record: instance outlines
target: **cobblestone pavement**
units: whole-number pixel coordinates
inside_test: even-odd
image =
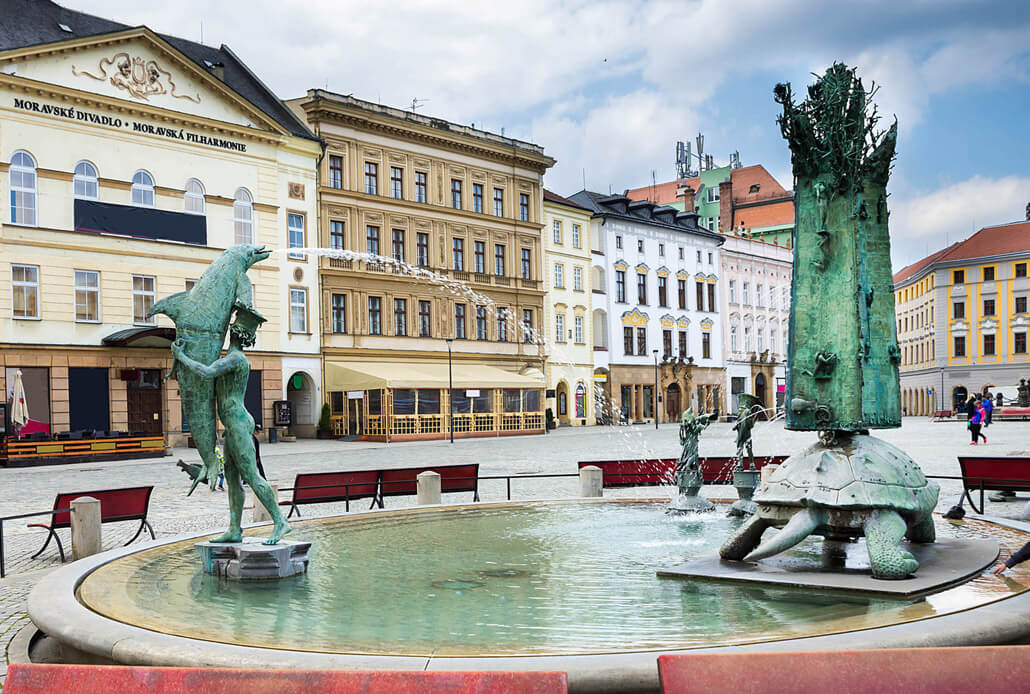
[[[391,444],[310,440],[261,446],[263,462],[270,481],[289,488],[296,473],[416,465],[437,461],[444,463],[479,462],[481,476],[575,473],[577,460],[638,456],[678,457],[679,448],[676,424],[651,426],[563,428],[544,436],[492,438]],[[149,517],[158,538],[220,528],[228,518],[225,494],[202,487],[187,498],[188,477],[174,465],[177,460],[200,462],[195,449],[176,449],[166,458],[0,470],[0,516],[48,510],[57,492],[154,484]],[[932,422],[924,418],[905,418],[903,428],[873,432],[909,453],[929,475],[960,475],[956,455],[1002,455],[1022,452],[1030,456],[1030,422],[997,422],[986,430],[989,446],[970,447],[968,433],[962,422]],[[28,621],[23,603],[38,576],[60,564],[58,553],[53,543],[37,560],[29,557],[43,544],[44,530],[27,528],[24,521],[11,521],[3,527],[8,578],[0,580],[0,648],[5,656],[13,634]],[[815,441],[815,433],[786,431],[781,422],[760,422],[754,429],[754,451],[760,455],[791,455]],[[512,499],[568,497],[578,493],[578,479],[571,477],[511,481]],[[732,455],[735,451],[735,433],[729,424],[718,422],[701,434],[701,455]],[[104,548],[121,546],[136,532],[135,522],[103,525]],[[482,501],[498,501],[506,499],[506,480],[482,480],[479,486]],[[961,488],[958,481],[941,480],[940,511],[957,502]],[[987,514],[1019,518],[1024,503],[988,503]],[[617,490],[620,496],[660,496],[672,493],[664,487]],[[701,493],[714,497],[735,496],[729,487],[706,487]],[[387,498],[387,508],[412,505],[415,497]],[[344,503],[317,506],[317,514],[343,512]],[[468,493],[444,495],[445,502],[470,501]],[[0,687],[6,670],[6,657],[0,659]],[[62,542],[70,553],[68,530],[62,530]],[[361,501],[353,503],[352,511],[366,510]],[[250,494],[244,518],[250,520]]]

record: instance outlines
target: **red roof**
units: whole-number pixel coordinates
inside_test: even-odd
[[[913,276],[933,263],[978,259],[994,256],[1018,253],[1030,254],[1030,220],[982,228],[965,240],[956,243],[904,268],[894,275],[894,281],[896,285]]]
[[[751,229],[782,225],[790,225],[794,223],[794,206],[792,198],[783,201],[734,209],[733,213],[735,225],[738,229],[743,224],[744,229]]]
[[[667,205],[673,203],[682,201],[682,197],[677,197],[677,190],[682,182],[692,182],[692,187],[696,190],[698,186],[698,178],[692,179],[681,179],[627,191],[626,196],[633,200],[646,200],[661,205]]]
[[[761,164],[731,170],[730,177],[732,188],[732,199],[735,205],[777,198],[790,198],[789,192],[781,186]],[[681,201],[682,197],[677,197],[677,191],[680,187],[688,185],[697,191],[700,185],[700,177],[693,177],[671,181],[629,190],[626,194],[631,200],[646,200],[663,205]],[[791,218],[785,222],[772,222],[768,224],[793,223],[793,213]],[[752,193],[751,188],[756,185],[760,188]]]
[[[544,202],[552,202],[565,205],[586,211],[591,211],[586,208],[545,188],[543,191]]]

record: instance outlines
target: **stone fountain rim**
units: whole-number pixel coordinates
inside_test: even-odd
[[[218,531],[191,533],[115,549],[74,562],[45,575],[28,596],[28,615],[39,630],[99,662],[176,667],[219,667],[296,669],[423,670],[564,670],[578,691],[658,691],[657,657],[663,653],[749,651],[835,650],[992,645],[1030,638],[1030,591],[951,614],[887,626],[830,634],[728,646],[566,655],[418,656],[319,653],[236,645],[170,635],[119,622],[90,610],[78,600],[77,590],[82,581],[99,567],[139,551],[212,535]],[[614,497],[595,499],[552,499],[429,506],[382,511],[314,516],[303,520],[392,515],[417,511],[562,503],[649,502],[659,499]],[[989,516],[969,514],[971,518],[1030,533],[1030,523]],[[264,526],[266,522],[245,526],[251,528]],[[933,629],[924,623],[932,618]]]

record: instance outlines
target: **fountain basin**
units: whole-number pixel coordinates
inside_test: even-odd
[[[319,518],[298,522],[291,538],[312,542],[309,573],[262,586],[221,581],[200,571],[192,547],[198,535],[118,549],[65,566],[44,578],[30,596],[29,611],[35,625],[75,655],[129,664],[225,667],[383,669],[559,669],[569,672],[570,691],[658,691],[656,658],[659,653],[696,649],[800,650],[925,645],[965,645],[1009,642],[1030,635],[1030,571],[1013,570],[1011,578],[984,576],[919,600],[883,600],[776,589],[754,589],[659,578],[654,573],[663,566],[715,553],[720,542],[738,521],[718,514],[666,516],[664,499],[651,501],[602,499],[432,507]],[[1028,527],[1008,528],[978,519],[956,524],[941,520],[940,531],[958,537],[990,534],[1010,550],[1026,541]],[[815,538],[795,548],[800,556],[820,550]],[[266,526],[248,529],[248,534],[268,533]]]

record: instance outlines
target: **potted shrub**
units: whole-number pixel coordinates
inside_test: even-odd
[[[280,441],[285,442],[296,442],[297,438],[291,426],[286,428],[285,433],[280,436]]]
[[[331,417],[329,403],[325,403],[322,408],[317,430],[317,438],[322,439],[327,439],[331,438]]]

